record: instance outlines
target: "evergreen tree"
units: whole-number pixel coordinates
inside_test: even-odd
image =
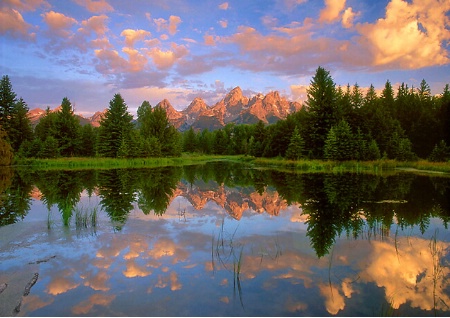
[[[11,145],[15,153],[19,150],[23,142],[27,141],[31,141],[33,138],[33,131],[30,119],[28,117],[28,106],[21,97],[14,105],[11,118],[10,117],[9,125],[10,129],[9,134],[9,138],[11,142]]]
[[[57,118],[57,114],[51,111],[49,107],[46,108],[45,114],[40,120],[38,124],[36,125],[35,130],[35,137],[39,138],[43,143],[46,140],[48,136],[55,137],[58,133],[56,124]]]
[[[193,129],[194,128],[190,127],[191,128],[184,132],[183,137],[183,150],[187,152],[195,152],[197,148],[197,139],[196,134]]]
[[[336,101],[336,92],[335,85],[328,71],[321,67],[319,67],[311,81],[310,87],[307,91],[307,98],[305,104],[309,112],[309,121],[308,123],[309,137],[305,140],[307,148],[312,151],[314,157],[319,158],[323,158],[323,150],[328,133],[332,126],[336,124],[338,113]]]
[[[444,140],[442,140],[437,144],[435,145],[428,159],[431,161],[436,162],[445,162],[449,160],[450,160],[450,146],[447,146],[447,145]]]
[[[159,143],[159,147],[163,156],[180,156],[182,149],[182,142],[181,135],[169,121],[165,109],[159,107],[152,108],[148,101],[144,101],[138,110],[138,118],[139,128],[142,136],[145,138],[155,137]]]
[[[325,158],[331,160],[336,160],[341,161],[357,159],[358,152],[357,147],[354,136],[348,123],[343,119],[337,126],[333,126],[330,130],[328,134],[324,149]]]
[[[42,145],[41,151],[39,152],[38,157],[43,158],[57,158],[59,155],[59,150],[58,143],[57,139],[52,136],[48,136],[45,140]]]
[[[0,166],[7,166],[11,164],[12,163],[13,155],[13,150],[7,139],[7,135],[6,133],[0,125]]]
[[[12,85],[8,76],[9,75],[4,75],[0,82],[0,124],[9,137],[10,127],[10,118],[12,117],[14,106],[17,102],[17,98],[12,88]]]
[[[91,124],[87,124],[81,127],[80,138],[80,143],[78,153],[82,156],[90,157],[94,157],[96,153],[96,149],[97,133],[98,128],[94,128]]]
[[[294,131],[290,140],[290,142],[288,148],[286,152],[286,158],[292,160],[297,160],[303,157],[304,145],[304,141],[300,135],[297,127],[295,127]]]
[[[395,103],[394,96],[394,91],[392,86],[389,80],[387,80],[385,84],[385,86],[381,94],[380,99],[380,105],[382,109],[382,111],[386,113],[387,114],[392,114],[394,110],[394,101]]]
[[[213,146],[213,150],[214,154],[222,155],[226,154],[227,149],[228,145],[228,139],[226,134],[224,130],[220,129],[213,132],[214,140]]]
[[[74,114],[70,100],[66,97],[64,97],[61,104],[61,110],[57,114],[55,123],[58,134],[55,136],[58,142],[60,156],[67,157],[74,156],[77,150],[80,143],[80,131],[81,127],[78,118]]]
[[[100,156],[116,158],[119,154],[119,149],[123,141],[127,141],[133,128],[132,115],[128,113],[125,102],[120,94],[115,94],[113,99],[110,101],[110,105],[100,123],[99,131],[98,150]]]

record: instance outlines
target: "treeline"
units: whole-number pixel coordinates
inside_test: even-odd
[[[68,98],[63,98],[60,111],[52,113],[48,107],[46,113],[34,129],[27,115],[28,107],[22,98],[18,99],[7,75],[2,77],[0,88],[0,165],[10,164],[13,158],[50,158],[75,156],[124,158],[180,156],[182,152],[196,152],[208,154],[231,155],[240,154],[261,157],[281,157],[294,160],[304,158],[338,160],[376,160],[382,158],[408,161],[420,158],[436,161],[450,161],[450,91],[448,83],[440,96],[432,96],[430,86],[423,79],[418,88],[410,87],[402,82],[396,93],[388,80],[380,95],[376,93],[372,84],[365,94],[358,85],[342,87],[336,85],[326,69],[319,67],[311,81],[304,107],[299,111],[272,125],[265,125],[262,121],[251,125],[227,124],[223,129],[195,131],[191,128],[183,133],[178,132],[168,120],[165,110],[159,107],[153,107],[145,100],[138,109],[136,122],[128,111],[126,103],[120,94],[116,94],[110,102],[109,107],[98,128],[87,125],[81,125]]]
[[[246,154],[258,157],[281,157],[294,160],[302,158],[340,160],[376,160],[382,158],[404,161],[415,160],[419,158],[435,161],[450,161],[450,91],[448,83],[440,96],[432,96],[430,86],[423,80],[418,88],[410,87],[402,82],[396,94],[391,84],[388,80],[379,97],[372,84],[365,94],[358,85],[342,87],[336,85],[327,70],[319,67],[311,81],[304,107],[300,111],[290,115],[285,119],[268,126],[260,122],[253,125],[240,125],[228,124],[223,129],[212,132],[205,130],[196,133],[191,129],[185,132],[183,138],[184,151],[220,154]]]

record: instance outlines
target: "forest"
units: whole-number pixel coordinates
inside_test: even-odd
[[[45,115],[34,129],[27,115],[29,109],[25,101],[16,95],[8,75],[2,75],[0,87],[0,165],[9,165],[24,158],[93,157],[126,158],[168,157],[179,156],[184,152],[225,155],[246,155],[258,157],[279,157],[292,160],[305,159],[314,159],[344,161],[351,160],[366,161],[382,159],[392,159],[400,161],[414,161],[420,159],[445,162],[450,160],[450,89],[448,83],[441,94],[433,96],[429,85],[423,79],[418,87],[409,87],[403,82],[396,91],[388,79],[381,93],[377,94],[373,85],[365,92],[357,85],[337,86],[326,69],[319,66],[311,80],[306,99],[301,110],[271,125],[267,125],[260,121],[254,124],[227,124],[224,128],[213,131],[208,130],[179,132],[168,120],[165,110],[159,107],[152,107],[148,101],[143,101],[137,112],[137,120],[128,111],[127,104],[120,94],[114,95],[99,127],[81,124],[75,115],[69,98],[63,97],[60,111],[52,113],[48,107]]]

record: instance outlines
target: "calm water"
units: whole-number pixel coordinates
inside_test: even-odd
[[[450,177],[396,172],[380,175],[356,174],[300,174],[264,169],[253,169],[235,164],[216,163],[197,166],[143,169],[61,171],[1,171],[0,179],[0,291],[0,316],[331,316],[450,316],[450,233],[446,226],[450,216]]]

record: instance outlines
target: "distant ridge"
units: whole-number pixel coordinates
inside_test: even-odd
[[[300,110],[302,106],[301,103],[289,101],[285,98],[280,96],[279,91],[274,91],[270,92],[266,95],[258,94],[250,98],[244,96],[240,87],[235,87],[221,100],[212,106],[208,106],[202,98],[196,97],[183,111],[177,111],[166,98],[156,105],[165,109],[169,120],[178,130],[183,131],[188,130],[191,126],[196,132],[204,129],[213,130],[223,128],[227,123],[246,124],[252,124],[256,123],[260,120],[268,124],[273,123],[281,119],[285,119],[288,115]],[[97,112],[92,116],[86,118],[80,115],[75,115],[79,118],[82,125],[90,124],[95,127],[100,126],[100,121],[107,109],[101,112]],[[28,111],[27,113],[34,127],[39,121],[45,114],[45,110],[38,108]],[[51,112],[59,111],[59,106]]]

